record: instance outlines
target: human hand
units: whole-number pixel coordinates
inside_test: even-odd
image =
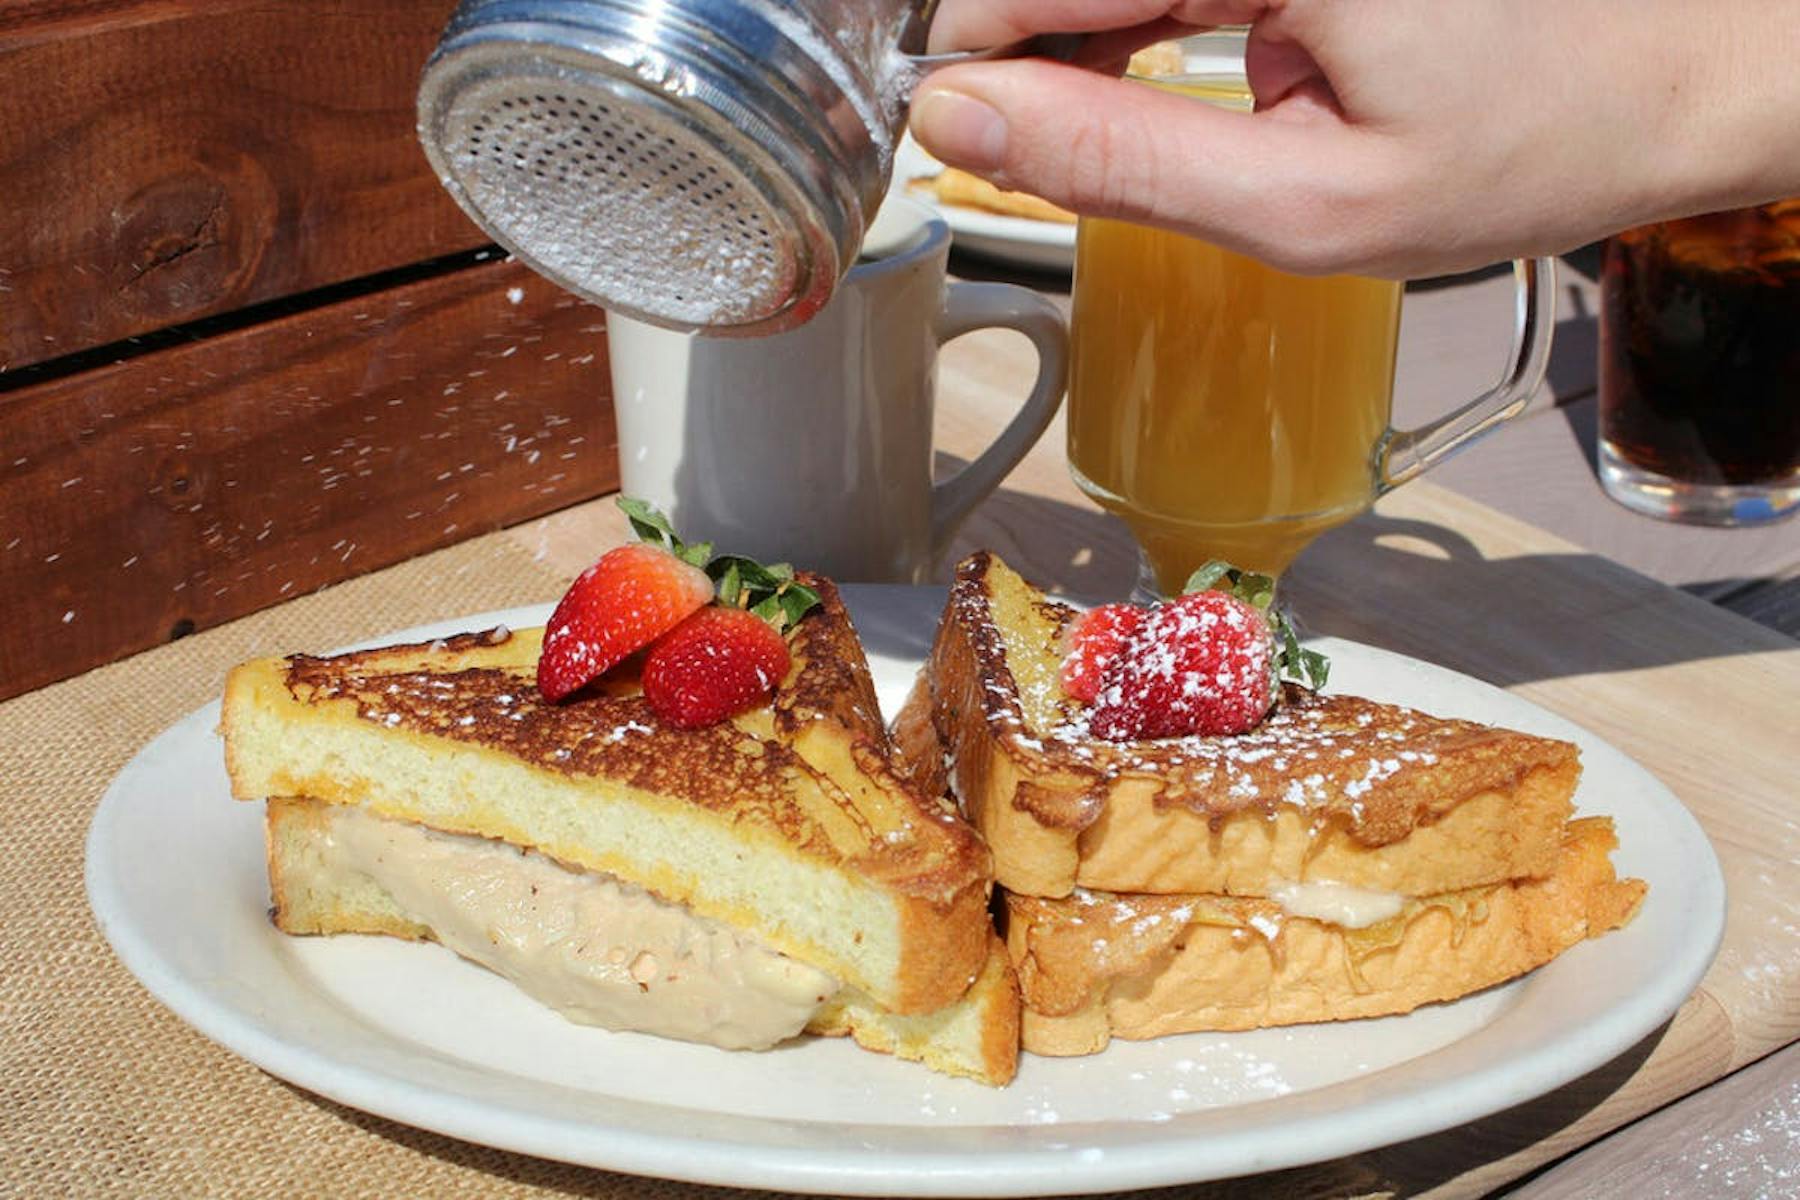
[[[932,50],[999,45],[1043,32],[1092,34],[1076,65],[1021,59],[948,67],[928,77],[912,101],[914,136],[939,159],[1086,214],[1112,216],[1189,232],[1303,274],[1343,271],[1401,277],[1448,273],[1512,257],[1556,253],[1644,221],[1800,194],[1800,72],[1792,72],[1800,31],[1785,0],[1458,0],[943,0],[932,29]],[[1251,24],[1245,65],[1258,111],[1237,114],[1115,77],[1133,48],[1215,24]]]

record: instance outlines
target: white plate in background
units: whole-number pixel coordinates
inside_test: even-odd
[[[901,193],[934,208],[950,226],[956,248],[1002,263],[1050,272],[1068,272],[1073,268],[1076,226],[995,213],[964,206],[939,203],[930,191],[909,186],[914,178],[935,175],[943,167],[907,134],[897,149],[890,194]]]

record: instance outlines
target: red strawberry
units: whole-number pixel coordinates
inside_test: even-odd
[[[555,702],[601,675],[636,650],[655,640],[712,599],[714,585],[703,570],[656,546],[645,543],[632,543],[613,549],[575,580],[555,609],[547,625],[537,671],[538,690],[546,699]]]
[[[711,606],[694,613],[656,642],[647,658],[642,675],[644,697],[657,717],[678,728],[696,728],[714,724],[763,700],[786,675],[792,663],[785,639],[768,621],[745,609]]]
[[[1064,637],[1065,656],[1059,675],[1064,693],[1083,703],[1092,703],[1098,696],[1106,669],[1120,649],[1138,629],[1148,613],[1147,609],[1131,604],[1115,603],[1098,606],[1078,616],[1069,627]]]
[[[1203,591],[1186,594],[1153,608],[1108,667],[1090,719],[1094,734],[1110,740],[1241,733],[1256,725],[1267,714],[1274,696],[1274,636],[1268,618],[1256,608],[1222,591]]]

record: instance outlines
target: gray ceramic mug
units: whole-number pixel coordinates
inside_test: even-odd
[[[883,205],[866,240],[864,255],[820,314],[798,329],[762,338],[711,338],[673,331],[609,313],[608,330],[623,492],[657,504],[689,540],[712,540],[722,549],[823,572],[839,580],[915,582],[928,578],[963,519],[1029,451],[1053,417],[1064,390],[1067,359],[1066,320],[1052,303],[1029,289],[1005,284],[946,282],[949,228],[927,207],[895,197]],[[986,450],[951,478],[933,482],[933,426],[937,349],[954,337],[986,327],[1014,328],[1032,340],[1040,360],[1037,376],[1019,411]]]

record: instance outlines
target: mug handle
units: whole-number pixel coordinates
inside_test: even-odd
[[[1555,318],[1554,260],[1543,257],[1514,261],[1515,321],[1508,366],[1497,383],[1468,404],[1436,420],[1409,431],[1391,430],[1377,454],[1375,489],[1379,496],[1413,479],[1471,441],[1521,414],[1542,380],[1548,363]]]
[[[1037,351],[1038,369],[1033,386],[1017,413],[988,448],[954,475],[932,486],[932,551],[934,559],[941,554],[975,504],[992,492],[1040,438],[1058,409],[1066,386],[1068,359],[1068,327],[1060,310],[1044,297],[1024,287],[999,283],[953,282],[947,285],[945,305],[935,328],[939,346],[955,338],[983,328],[1002,327],[1017,330],[1030,339]]]

